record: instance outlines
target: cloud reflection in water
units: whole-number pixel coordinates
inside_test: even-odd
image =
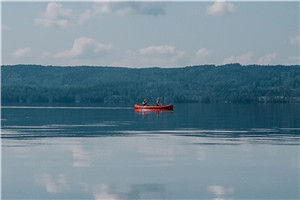
[[[234,194],[235,190],[233,187],[226,187],[218,185],[210,185],[212,186],[208,186],[208,191],[214,194],[216,198],[214,199],[225,199],[223,198],[229,195]]]
[[[47,173],[41,175],[36,177],[36,183],[37,183],[42,186],[44,186],[47,192],[52,193],[61,193],[71,188],[67,182],[65,174],[62,173],[55,176]]]

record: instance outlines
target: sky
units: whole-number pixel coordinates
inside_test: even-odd
[[[272,65],[277,64],[291,65],[300,63],[299,55],[300,37],[299,29],[300,13],[300,2],[227,2],[223,1],[197,2],[97,2],[57,2],[2,2],[2,22],[1,26],[2,40],[2,64],[34,64],[68,66],[73,65],[113,66],[141,68],[148,67],[181,67],[193,65],[212,64],[220,65],[231,63]]]

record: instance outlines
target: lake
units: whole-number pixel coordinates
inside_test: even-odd
[[[300,104],[174,104],[174,112],[135,112],[132,105],[104,105],[90,106],[67,105],[45,106],[2,106],[2,199],[300,199],[299,188]]]

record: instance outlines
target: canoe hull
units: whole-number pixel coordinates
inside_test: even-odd
[[[134,109],[142,110],[146,109],[144,110],[173,110],[173,106],[172,104],[161,106],[142,106],[135,104],[134,107]]]

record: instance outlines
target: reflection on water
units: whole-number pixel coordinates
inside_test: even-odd
[[[93,106],[86,107],[82,107],[78,106],[74,107],[70,106],[54,106],[56,107],[50,106],[2,106],[2,108],[7,109],[61,109],[66,110],[64,109],[79,110],[83,109],[92,110],[113,110],[128,109],[132,109],[132,107],[123,107],[125,106],[119,107],[114,106],[112,107],[108,106],[98,107],[91,107]]]
[[[72,183],[74,187],[78,187],[84,194],[85,192],[87,196],[91,196],[95,199],[161,199],[166,197],[164,185],[160,184],[145,184],[129,185],[131,186],[125,185],[116,185],[100,184],[90,185],[85,182],[79,182],[77,183]],[[53,175],[49,174],[36,175],[35,182],[47,192],[52,195],[67,192],[71,190],[71,187],[65,174]]]
[[[214,186],[208,186],[208,191],[214,194],[217,199],[222,198],[222,199],[228,195],[230,195],[234,193],[234,189],[233,187],[229,187],[227,188],[222,186],[216,185],[212,185]]]
[[[60,193],[62,192],[70,189],[70,187],[66,180],[66,175],[64,174],[58,174],[57,176],[53,176],[49,174],[45,173],[35,178],[35,182],[40,185],[45,187],[45,190],[49,193]]]
[[[52,124],[45,126],[3,126],[2,131],[2,138],[18,139],[46,137],[95,137],[128,136],[134,136],[139,135],[139,136],[151,134],[168,134],[176,136],[197,137],[202,137],[211,138],[213,142],[216,138],[218,142],[208,143],[199,143],[197,144],[233,145],[238,144],[243,141],[246,141],[254,143],[267,143],[289,145],[299,145],[299,135],[300,129],[296,128],[282,128],[264,129],[256,128],[237,130],[220,130],[192,129],[158,130],[123,130],[119,126],[130,126],[130,123],[117,124],[112,122],[103,122],[105,123],[91,124],[79,124],[75,125],[65,124]],[[119,127],[121,130],[103,130],[104,127]]]
[[[169,110],[155,109],[136,109],[134,110],[136,114],[141,115],[143,115],[145,117],[147,114],[150,115],[155,113],[157,117],[161,114],[163,113],[164,114],[172,114],[173,112],[173,110]]]
[[[65,197],[75,199],[159,199],[172,198],[185,199],[185,194],[193,198],[201,197],[206,198],[244,198],[248,195],[247,191],[249,187],[256,192],[256,198],[271,193],[271,197],[284,196],[297,197],[298,186],[299,182],[297,175],[299,168],[299,147],[294,145],[286,145],[281,149],[281,145],[267,144],[253,144],[243,141],[236,145],[217,146],[213,145],[199,145],[210,143],[212,138],[176,136],[150,134],[139,137],[133,137],[59,138],[33,140],[27,141],[32,144],[27,146],[19,146],[23,140],[7,141],[7,146],[3,151],[5,163],[4,162],[3,189],[5,197],[23,198],[12,191],[16,190],[21,191],[28,190],[28,198],[60,199]],[[21,169],[21,173],[15,173]],[[276,188],[279,183],[280,188]]]
[[[93,187],[93,195],[95,199],[162,199],[166,197],[164,185],[160,184],[142,184],[130,185],[129,187],[125,185],[111,185],[101,184]]]
[[[2,191],[3,199],[275,199],[299,199],[299,157],[300,125],[299,104],[291,110],[290,105],[283,109],[281,104],[268,109],[258,104],[259,109],[252,105],[244,106],[236,105],[210,106],[188,109],[189,105],[176,105],[173,113],[160,112],[158,117],[156,112],[137,113],[132,109],[91,109],[19,108],[2,108],[3,117],[7,120],[2,121]],[[283,116],[272,117],[277,108]],[[226,113],[230,110],[231,114]]]

